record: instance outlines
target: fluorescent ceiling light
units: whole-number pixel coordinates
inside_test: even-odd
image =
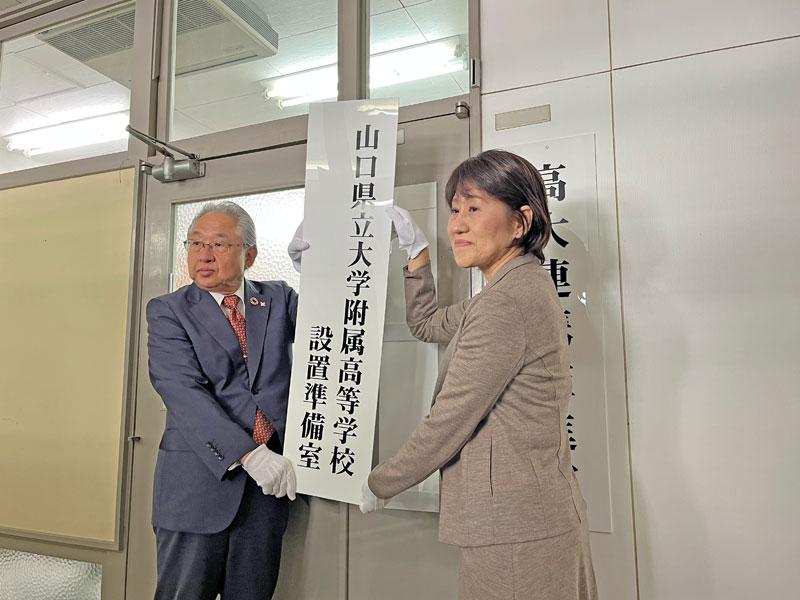
[[[265,98],[276,100],[281,108],[288,107],[310,102],[336,98],[338,90],[338,78],[337,65],[328,66],[299,72],[266,80],[260,82],[265,88]]]
[[[439,75],[466,70],[466,52],[460,35],[402,48],[372,55],[370,59],[370,91],[398,84],[425,79]],[[276,101],[281,108],[317,101],[337,98],[338,89],[337,66],[333,64],[322,67],[262,80],[261,85],[265,88],[264,97]]]
[[[122,140],[128,136],[125,128],[129,121],[128,111],[97,116],[17,133],[6,135],[7,147],[10,151],[22,151],[25,156],[31,156],[93,145],[101,143]]]

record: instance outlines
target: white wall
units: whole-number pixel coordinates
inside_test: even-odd
[[[800,138],[800,4],[796,0],[660,2],[654,0],[564,1],[484,0],[482,10],[484,147],[502,147],[584,133],[597,135],[598,200],[601,210],[602,264],[619,259],[620,271],[603,271],[611,295],[620,273],[622,284],[606,310],[606,354],[614,355],[624,327],[627,398],[623,386],[615,386],[616,365],[606,363],[610,469],[614,523],[613,534],[593,534],[592,544],[603,599],[636,598],[633,570],[636,565],[641,600],[769,600],[796,597],[800,581],[800,480],[799,395],[800,257]],[[551,105],[551,122],[496,131],[495,114],[545,104]],[[619,228],[619,257],[615,251],[617,230],[605,217],[616,218]]]

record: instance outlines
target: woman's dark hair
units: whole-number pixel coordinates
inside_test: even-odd
[[[446,185],[445,192],[446,201],[450,207],[454,196],[466,186],[473,185],[506,204],[516,218],[521,219],[524,227],[526,220],[520,209],[525,206],[529,206],[532,213],[531,223],[521,238],[514,243],[526,253],[533,253],[543,264],[544,260],[543,249],[549,240],[551,233],[551,222],[544,183],[538,170],[527,160],[513,153],[501,150],[489,150],[463,161],[453,172]]]

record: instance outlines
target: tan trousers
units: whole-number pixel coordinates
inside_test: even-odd
[[[576,529],[552,538],[520,543],[461,548],[461,555],[459,567],[459,600],[597,600],[597,592],[589,542],[588,530],[584,525]]]

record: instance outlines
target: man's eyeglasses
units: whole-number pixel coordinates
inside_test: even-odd
[[[236,247],[247,248],[250,246],[244,243],[236,244],[221,242],[213,242],[207,243],[195,240],[185,240],[183,244],[188,253],[196,253],[201,251],[204,247],[208,247],[216,255],[228,253],[230,249]]]

